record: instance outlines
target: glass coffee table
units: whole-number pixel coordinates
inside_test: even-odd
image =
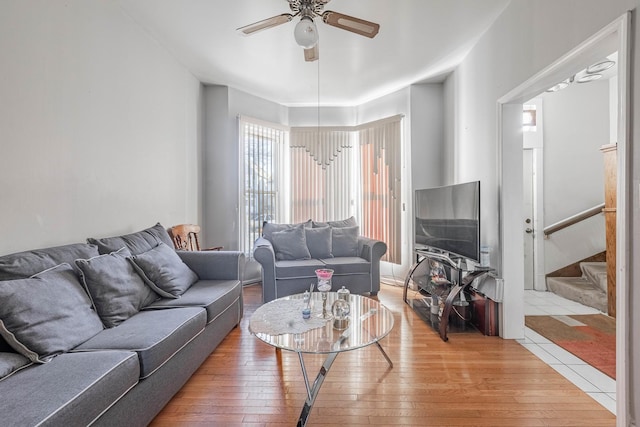
[[[305,306],[302,293],[274,300],[259,307],[251,316],[249,328],[250,332],[264,342],[278,349],[297,352],[299,359],[307,392],[307,397],[298,421],[298,426],[305,426],[312,407],[322,384],[331,366],[339,353],[361,348],[375,344],[391,368],[393,364],[379,342],[391,332],[394,322],[392,312],[375,300],[358,295],[349,295],[350,311],[350,319],[346,329],[335,329],[333,320],[322,319],[322,302],[320,292],[313,292],[311,296],[312,313],[310,319],[303,319],[302,310]],[[326,354],[326,358],[312,385],[310,384],[303,358],[303,353]],[[327,297],[327,307],[330,308],[338,297],[337,292],[328,292]]]

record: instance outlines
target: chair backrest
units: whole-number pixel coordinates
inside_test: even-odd
[[[171,227],[167,230],[175,246],[176,250],[200,251],[200,246],[198,238],[198,234],[200,231],[200,226],[192,224],[182,224]]]

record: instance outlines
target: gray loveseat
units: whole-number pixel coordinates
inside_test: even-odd
[[[0,404],[0,424],[4,426],[143,426],[149,423],[223,339],[240,321],[243,312],[241,279],[244,255],[238,252],[175,252],[163,227],[159,225],[128,235],[51,248],[23,252],[0,257]]]
[[[253,253],[254,257],[262,266],[262,281],[263,301],[268,302],[277,298],[303,292],[309,288],[311,283],[317,283],[315,270],[323,268],[333,269],[332,290],[336,291],[344,285],[351,293],[376,295],[380,289],[380,259],[387,251],[386,243],[359,235],[359,228],[353,217],[345,220],[321,223],[310,220],[304,223],[294,224],[281,224],[265,223],[263,227],[263,236],[256,240]]]

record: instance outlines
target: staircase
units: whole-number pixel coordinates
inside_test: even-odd
[[[598,309],[602,312],[607,313],[607,268],[605,262],[581,262],[579,265],[582,273],[581,277],[546,277],[547,289],[552,292],[567,299],[578,302],[584,305]]]

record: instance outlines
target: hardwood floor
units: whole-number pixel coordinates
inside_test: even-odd
[[[401,288],[383,286],[378,299],[395,314],[394,330],[381,343],[394,363],[391,369],[380,352],[373,346],[340,354],[327,376],[309,418],[308,426],[404,425],[430,426],[615,426],[615,416],[515,341],[485,336],[472,329],[466,332],[452,333],[446,343],[403,302]],[[306,391],[297,355],[288,351],[277,352],[248,333],[249,317],[261,303],[261,290],[259,284],[244,288],[245,313],[241,325],[228,336],[150,425],[157,427],[174,426],[292,426],[296,423],[306,396]],[[304,355],[311,382],[324,360],[323,356]]]

